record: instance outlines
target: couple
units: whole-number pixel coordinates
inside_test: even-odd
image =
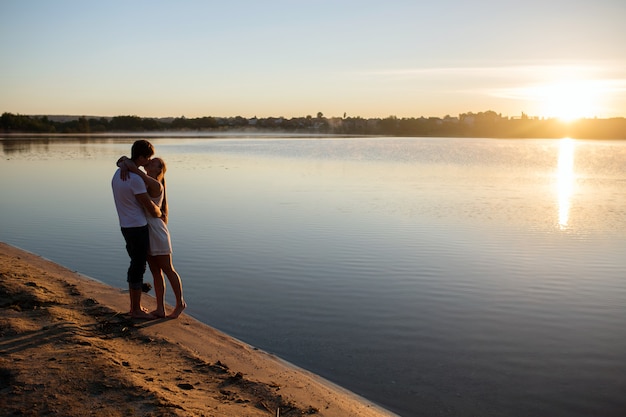
[[[167,276],[176,298],[176,306],[167,318],[177,318],[187,306],[183,299],[181,280],[172,263],[172,252],[169,232],[167,226],[167,206],[164,175],[166,170],[165,162],[159,158],[152,158],[155,152],[152,144],[145,140],[137,140],[131,147],[131,158],[121,157],[118,161],[119,168],[114,175],[112,181],[112,188],[120,225],[130,260],[130,265],[127,275],[130,297],[130,314],[132,318],[151,319],[166,317],[164,304],[165,284],[163,273]],[[141,306],[143,279],[147,262],[153,275],[157,306],[153,312],[149,312]],[[144,166],[145,172],[138,168]]]

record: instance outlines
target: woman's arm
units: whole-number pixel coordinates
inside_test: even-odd
[[[149,196],[148,193],[142,193],[135,196],[141,205],[145,208],[149,215],[153,217],[162,217],[162,213],[160,209],[153,201]]]
[[[125,156],[123,156],[117,161],[117,165],[121,170],[122,179],[126,176],[128,172],[132,172],[140,176],[144,182],[146,186],[148,193],[151,197],[156,197],[160,195],[162,191],[162,186],[160,182],[146,174],[145,172],[138,168],[132,160]]]

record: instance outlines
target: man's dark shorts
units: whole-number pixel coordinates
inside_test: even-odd
[[[147,224],[146,226],[131,228],[122,228],[121,230],[126,242],[126,249],[130,258],[130,266],[127,273],[127,280],[130,289],[142,289],[143,277],[146,270],[146,265],[149,246],[149,232]]]

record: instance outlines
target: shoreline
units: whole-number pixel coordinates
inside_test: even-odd
[[[132,320],[125,313],[128,309],[128,294],[29,252],[0,242],[0,382],[0,407],[11,415],[51,415],[60,412],[68,416],[84,416],[87,409],[96,416],[291,416],[302,415],[384,417],[394,414],[316,375],[218,331],[184,313],[178,319]],[[144,294],[142,300],[150,310],[155,304],[153,296]]]

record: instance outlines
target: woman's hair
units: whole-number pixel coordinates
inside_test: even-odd
[[[160,181],[163,187],[163,200],[160,209],[163,215],[167,216],[168,212],[167,198],[166,193],[166,186],[165,175],[167,168],[165,163],[163,159],[157,157],[152,159],[155,160],[159,162],[161,170],[162,176]]]

